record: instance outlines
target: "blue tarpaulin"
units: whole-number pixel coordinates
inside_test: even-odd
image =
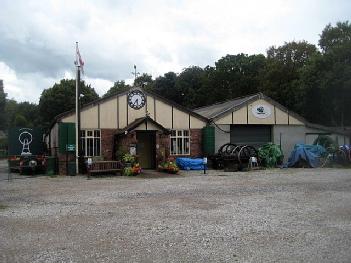
[[[287,163],[283,166],[286,167],[297,167],[301,160],[306,162],[310,167],[315,168],[320,166],[321,165],[320,160],[321,157],[327,154],[326,150],[323,146],[319,145],[314,145],[296,144],[293,151],[292,151]]]
[[[203,170],[204,168],[203,159],[201,158],[191,159],[193,158],[185,158],[180,157],[176,158],[176,163],[179,168],[183,170]]]

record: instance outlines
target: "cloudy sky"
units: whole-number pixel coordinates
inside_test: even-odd
[[[74,78],[75,41],[79,42],[80,51],[85,62],[85,81],[93,86],[100,95],[104,94],[115,80],[132,80],[133,65],[136,64],[139,72],[144,72],[156,77],[170,71],[180,72],[183,68],[193,65],[202,66],[213,65],[215,61],[227,54],[245,53],[250,54],[264,53],[269,46],[282,44],[286,41],[303,40],[317,44],[321,32],[328,22],[334,24],[338,21],[351,20],[351,0],[240,0],[215,0],[211,1],[197,0],[140,1],[136,0],[123,1],[119,0],[80,1],[76,0],[36,1],[1,0],[0,15],[0,79],[4,80],[5,91],[9,97],[21,101],[38,102],[41,92],[63,78]]]

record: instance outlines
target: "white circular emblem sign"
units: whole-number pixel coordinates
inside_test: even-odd
[[[265,105],[256,105],[252,107],[252,112],[255,117],[263,119],[269,117],[271,114],[271,110],[269,106]]]

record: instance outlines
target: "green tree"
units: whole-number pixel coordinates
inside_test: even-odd
[[[28,102],[19,102],[19,103],[14,100],[7,100],[6,103],[5,111],[6,115],[6,128],[14,127],[18,127],[19,124],[25,124],[24,126],[29,128],[38,127],[42,127],[41,120],[39,112],[39,109],[37,104]]]
[[[28,122],[25,117],[21,114],[20,113],[16,113],[15,116],[13,124],[13,127],[28,127]]]
[[[178,92],[174,96],[173,100],[180,104],[189,108],[193,108],[197,107],[201,104],[198,100],[198,95],[201,90],[203,82],[204,71],[201,67],[193,66],[184,69],[179,75],[176,80],[175,89]]]
[[[305,92],[301,87],[301,71],[310,60],[314,56],[318,55],[317,47],[304,41],[296,42],[294,41],[283,44],[285,45],[278,47],[271,46],[267,51],[267,62],[265,67],[262,71],[260,76],[261,82],[261,90],[267,95],[273,98],[290,109],[297,112],[302,113],[303,103]]]
[[[235,98],[241,96],[258,92],[260,85],[260,72],[265,65],[266,61],[265,57],[262,55],[255,55],[239,54],[237,55],[228,55],[222,58],[215,63],[215,70],[214,74],[216,86],[214,87],[217,91],[216,97],[221,100]],[[222,97],[219,95],[222,94]]]
[[[127,91],[131,86],[127,84],[124,83],[126,82],[122,80],[120,81],[114,82],[113,88],[112,86],[103,96],[104,97],[105,97],[122,92]]]
[[[147,74],[148,73],[143,73],[143,74],[135,79],[134,84],[136,86],[143,87],[147,90],[153,89],[153,86],[154,82],[151,75]]]
[[[322,50],[322,55],[312,60],[302,73],[303,79],[302,83],[306,92],[306,99],[304,111],[307,117],[312,121],[321,123],[327,125],[338,126],[351,125],[351,116],[349,113],[349,105],[351,105],[351,24],[348,21],[344,22],[338,22],[335,26],[327,25],[320,36],[319,44]]]
[[[319,45],[322,50],[323,53],[333,52],[340,48],[342,50],[346,49],[344,48],[348,46],[349,46],[351,41],[351,25],[348,20],[344,22],[337,22],[335,27],[334,27],[330,24],[327,25],[322,32],[321,37],[320,35]]]
[[[47,127],[54,119],[58,114],[71,110],[75,108],[75,89],[76,81],[73,79],[64,79],[59,82],[61,83],[56,83],[50,88],[43,91],[40,98],[39,105],[39,111],[42,118],[43,124]],[[99,98],[98,94],[95,91],[90,85],[86,85],[84,81],[81,81],[80,86],[80,90],[82,95],[80,100],[82,105],[95,100]]]
[[[153,88],[154,92],[168,99],[173,100],[179,103],[179,98],[177,99],[179,92],[176,88],[177,75],[173,72],[169,72],[167,73],[166,73],[162,76],[157,77],[154,82],[154,86]]]
[[[14,124],[15,115],[17,112],[17,106],[18,106],[16,101],[12,99],[8,99],[7,98],[5,107],[6,121],[6,127],[7,129],[13,126]]]
[[[3,85],[3,81],[1,79],[0,81],[0,130],[3,130],[7,128],[6,125],[7,120],[6,119],[6,114],[5,110],[6,102],[6,98],[7,94],[4,91]]]

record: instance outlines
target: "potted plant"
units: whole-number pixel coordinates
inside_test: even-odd
[[[163,162],[158,165],[158,171],[162,172],[166,172],[171,174],[175,174],[178,173],[179,169],[179,168],[174,162],[170,161],[165,161],[167,162]]]
[[[133,166],[129,167],[125,167],[123,170],[123,175],[128,176],[135,176],[140,174],[142,170],[140,164],[138,163],[134,164]]]
[[[123,171],[123,175],[127,176],[131,176],[133,174],[132,171],[132,167],[124,167]]]
[[[126,167],[132,167],[132,165],[133,165],[135,161],[135,157],[132,155],[128,153],[127,153],[123,155],[122,160]]]
[[[133,165],[135,166],[132,167],[132,171],[133,175],[137,175],[141,173],[142,170],[140,165],[141,164],[137,163]]]

